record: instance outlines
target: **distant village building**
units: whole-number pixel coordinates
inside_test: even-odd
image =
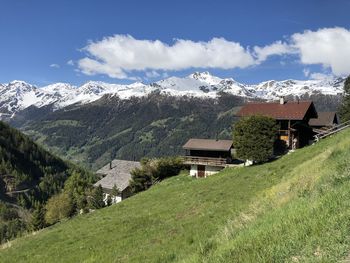
[[[312,101],[286,101],[282,97],[279,102],[274,102],[268,103],[262,102],[256,103],[248,103],[241,108],[237,115],[243,117],[257,115],[267,116],[275,119],[279,126],[279,130],[278,135],[279,139],[285,142],[287,147],[291,149],[298,148],[308,145],[313,138],[313,131],[309,124],[310,119],[318,118],[318,114]]]
[[[314,118],[310,119],[309,124],[314,130],[316,133],[318,130],[323,131],[332,128],[335,126],[339,125],[340,123],[338,116],[336,112],[318,112],[318,118]]]
[[[224,140],[202,139],[189,139],[183,147],[186,150],[185,163],[191,165],[190,175],[196,177],[205,177],[214,174],[218,172],[227,166],[232,163],[232,150],[233,144],[232,140]]]
[[[131,190],[129,184],[130,179],[131,181],[131,171],[136,168],[140,168],[141,164],[138,162],[122,160],[114,160],[96,172],[96,174],[102,177],[103,175],[103,178],[94,184],[95,188],[101,185],[104,192],[104,202],[107,203],[107,198],[111,193],[114,186],[115,185],[121,193],[117,196],[112,198],[112,203],[116,203],[121,201],[131,195]]]

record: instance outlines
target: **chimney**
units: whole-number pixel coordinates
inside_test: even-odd
[[[280,104],[283,105],[285,104],[285,101],[283,96],[281,96],[280,99]]]

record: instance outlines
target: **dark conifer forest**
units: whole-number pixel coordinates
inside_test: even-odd
[[[31,224],[32,220],[34,224],[40,226],[40,222],[34,222],[40,215],[40,210],[50,197],[61,192],[64,187],[66,180],[73,174],[78,174],[87,182],[91,182],[94,180],[93,175],[86,171],[53,155],[35,143],[28,137],[15,129],[0,121],[0,225],[0,242],[10,239],[23,232],[36,227]]]

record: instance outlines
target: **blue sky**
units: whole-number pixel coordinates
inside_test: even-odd
[[[195,71],[205,70],[222,77],[231,77],[245,83],[255,83],[265,80],[294,78],[299,79],[316,78],[328,75],[344,75],[349,74],[343,60],[350,57],[350,21],[349,17],[350,1],[345,0],[271,1],[224,1],[220,0],[210,1],[203,0],[199,1],[137,1],[85,0],[78,1],[0,0],[0,82],[4,83],[17,79],[26,81],[41,86],[55,82],[68,82],[78,85],[90,80],[98,80],[117,83],[128,83],[138,80],[146,82],[155,81],[166,76],[183,76]],[[339,57],[339,51],[346,54]]]

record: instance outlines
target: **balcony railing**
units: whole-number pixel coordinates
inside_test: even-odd
[[[225,166],[228,164],[228,160],[225,158],[220,158],[206,157],[188,156],[184,156],[184,163],[187,164],[207,165],[218,166]]]

